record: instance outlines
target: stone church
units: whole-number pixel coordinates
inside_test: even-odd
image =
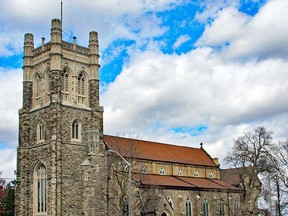
[[[212,158],[204,149],[202,144],[197,148],[184,147],[135,139],[107,135],[103,135],[103,108],[99,102],[99,49],[97,32],[89,32],[89,47],[84,47],[77,45],[76,36],[73,43],[62,41],[62,28],[61,21],[53,18],[51,29],[51,39],[48,43],[42,37],[42,46],[34,48],[33,34],[27,33],[24,38],[23,89],[23,105],[19,112],[19,142],[17,160],[17,184],[15,206],[17,216],[90,216],[135,215],[184,216],[201,215],[207,216],[222,215],[239,215],[241,190],[225,181],[221,180],[219,166],[217,158]]]

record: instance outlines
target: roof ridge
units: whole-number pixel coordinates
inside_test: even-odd
[[[104,134],[104,137],[107,136],[123,139],[138,141],[144,142],[146,143],[150,143],[162,145],[167,145],[175,147],[178,147],[192,149],[196,149],[201,150],[201,148],[186,146],[182,145],[178,145],[169,143],[159,142],[147,140],[139,139],[125,137],[113,135]],[[207,153],[206,153],[206,154],[210,155]]]

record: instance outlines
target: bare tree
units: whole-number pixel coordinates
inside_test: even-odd
[[[261,189],[261,183],[258,177],[261,174],[269,173],[273,168],[274,162],[274,158],[271,152],[271,147],[273,146],[271,132],[267,131],[263,126],[259,126],[252,132],[254,133],[249,132],[245,133],[234,141],[234,145],[231,152],[230,151],[224,160],[230,165],[231,165],[239,171],[240,185],[243,190],[243,194],[241,198],[241,205],[242,215],[253,215],[258,214],[258,199]]]
[[[270,213],[272,216],[274,211],[277,216],[288,215],[288,141],[287,141],[282,141],[272,147],[272,153],[274,157],[273,163],[273,170],[269,173],[268,178],[268,184],[266,184],[266,189],[268,192],[265,198],[269,202],[270,206]]]
[[[113,215],[122,215],[120,216],[128,215],[128,210],[129,188],[129,183],[128,174],[129,168],[125,162],[117,155],[111,154],[108,158],[108,168],[110,171],[109,177],[110,175],[109,184],[110,184],[109,191],[109,205],[110,210]],[[114,143],[114,150],[120,154],[125,157],[125,158],[129,163],[131,167],[132,173],[134,173],[133,169],[134,161],[139,150],[136,148],[133,137],[129,142],[130,143],[125,143],[125,148],[122,143]],[[143,205],[139,191],[137,185],[139,182],[134,178],[132,178],[132,183],[131,190],[133,195],[131,199],[132,201],[131,206],[132,212],[136,213],[142,211]]]

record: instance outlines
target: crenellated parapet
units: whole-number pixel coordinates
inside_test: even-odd
[[[98,32],[93,31],[89,33],[89,43],[88,47],[81,46],[77,44],[77,38],[73,36],[73,43],[62,40],[62,25],[60,19],[53,19],[51,23],[50,41],[46,42],[44,37],[41,38],[42,44],[38,47],[34,47],[34,36],[30,33],[25,34],[24,42],[23,71],[23,81],[32,83],[23,83],[25,98],[23,107],[34,110],[44,107],[56,102],[65,105],[75,107],[80,107],[84,109],[99,109],[99,56]]]

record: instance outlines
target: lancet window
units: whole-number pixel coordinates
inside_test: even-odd
[[[184,216],[192,216],[192,204],[190,198],[187,198],[186,201],[186,215]]]
[[[37,127],[37,141],[39,142],[44,140],[45,138],[45,130],[44,123],[41,121],[39,121]]]
[[[37,213],[36,215],[46,215],[47,209],[47,174],[45,166],[42,164],[38,164],[34,172],[34,208]]]
[[[80,123],[76,120],[74,120],[71,127],[71,138],[75,140],[80,140],[81,134],[81,127]]]

